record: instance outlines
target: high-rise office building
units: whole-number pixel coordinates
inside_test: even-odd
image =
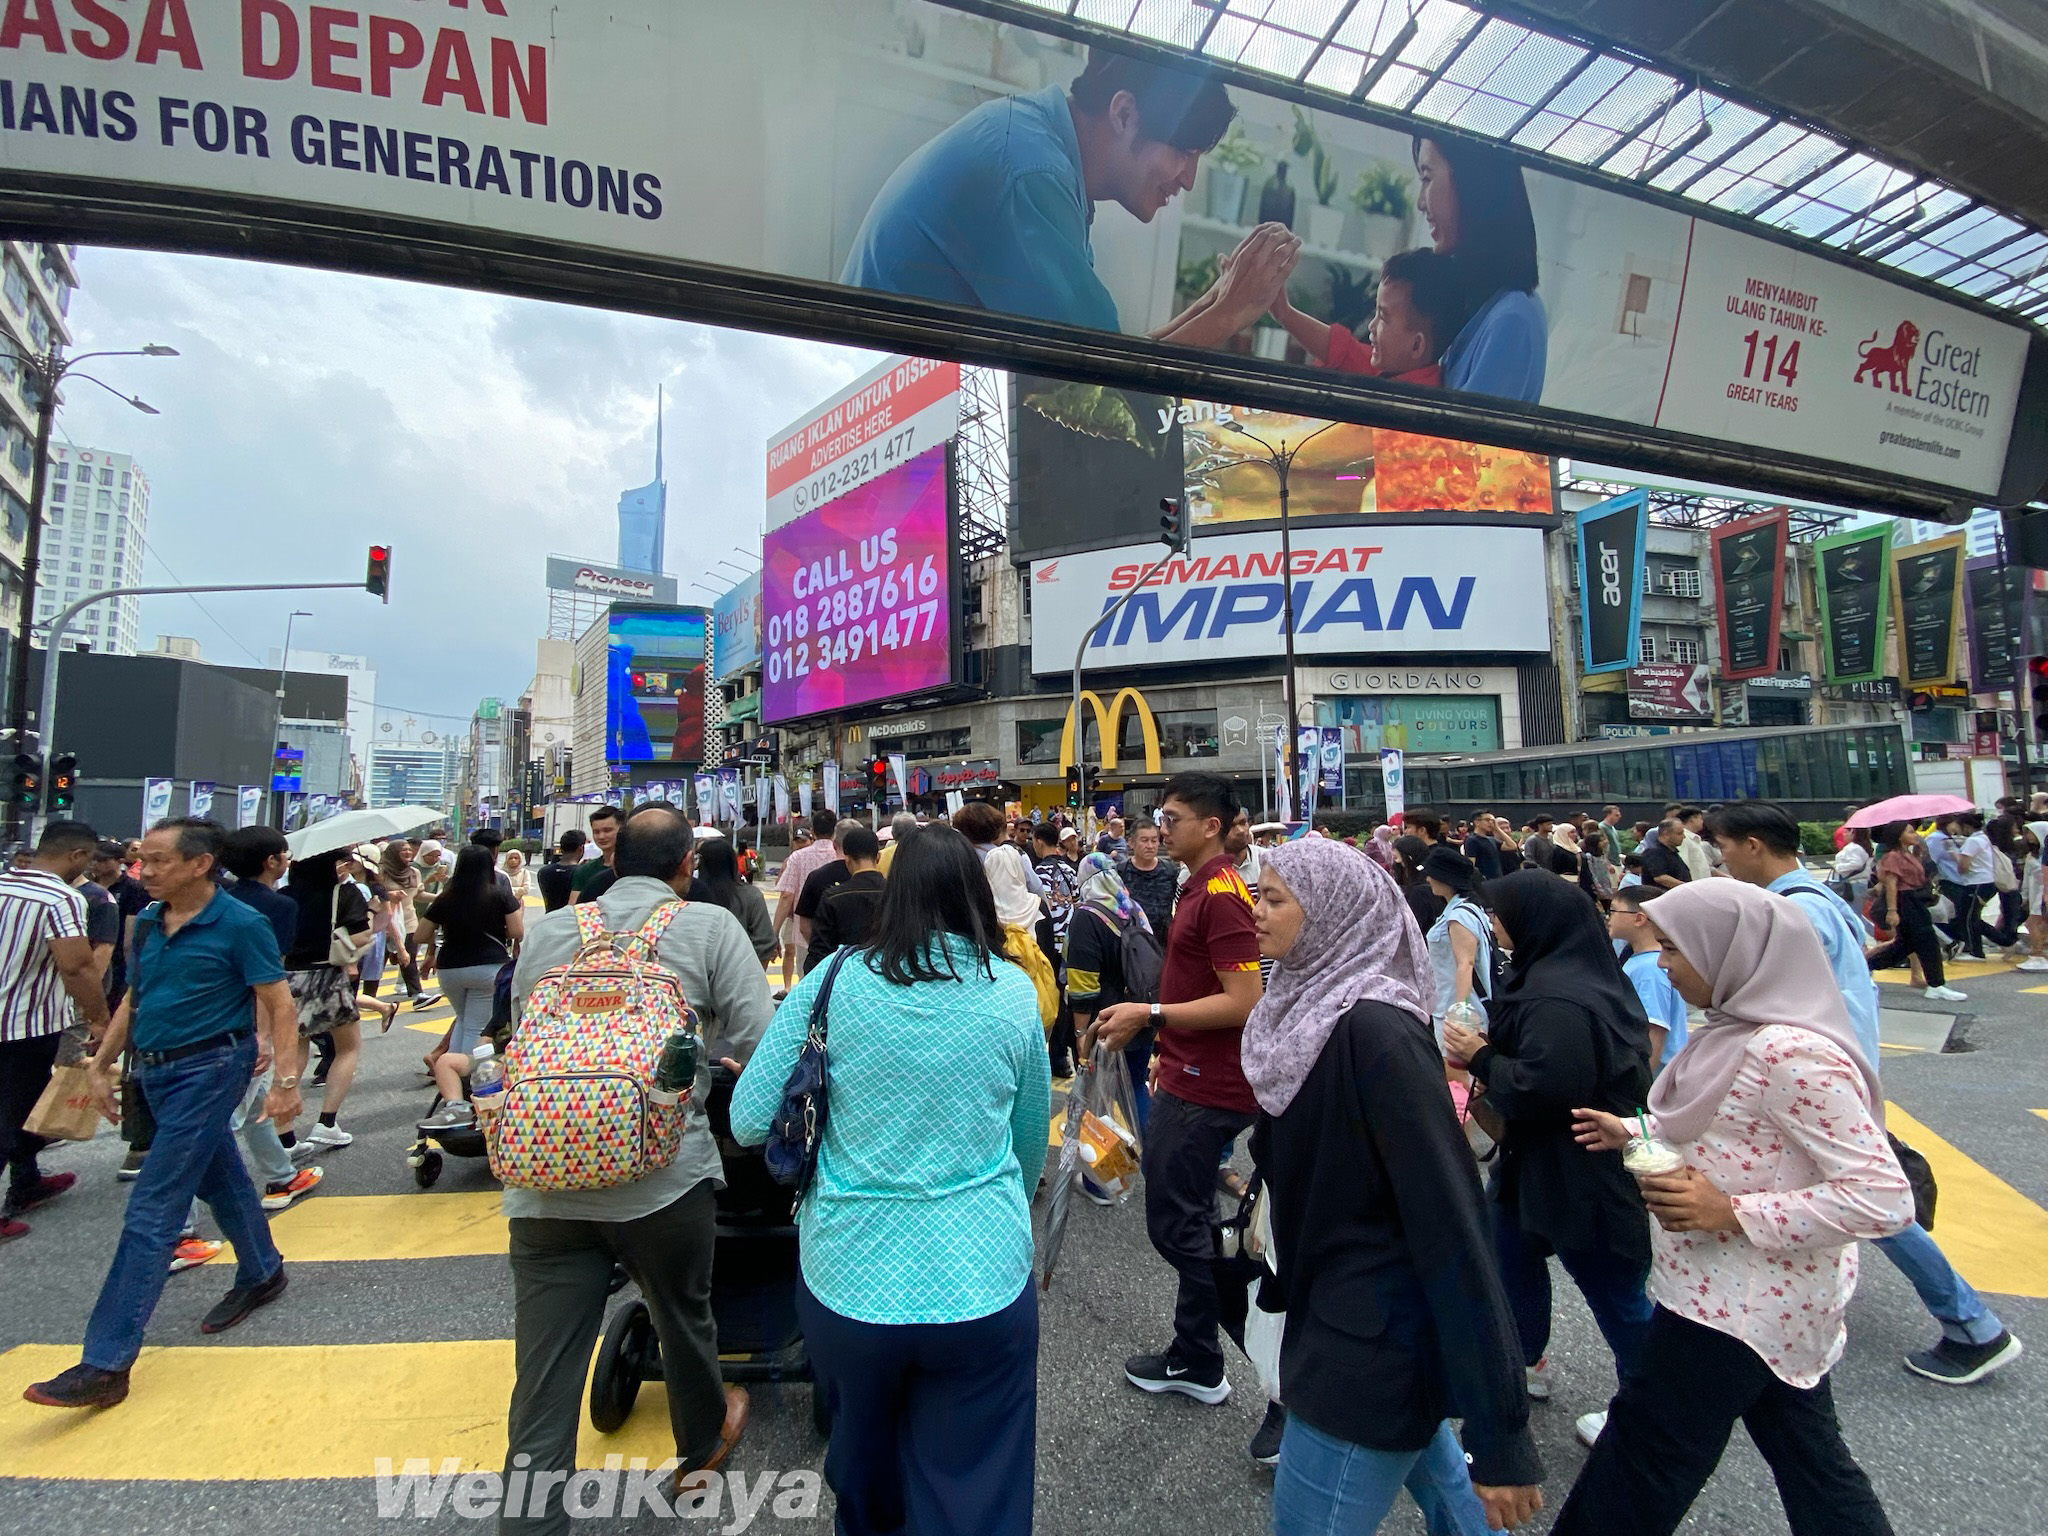
[[[150,494],[147,476],[128,454],[54,443],[52,447],[37,603],[37,624],[44,625],[86,592],[140,583]],[[66,644],[84,644],[98,654],[136,655],[139,599],[126,596],[97,604],[77,615],[66,630]]]
[[[78,282],[74,246],[7,239],[0,242],[0,356],[0,612],[5,628],[12,630],[20,606],[22,573],[29,519],[37,403],[28,377],[14,359],[18,355],[38,355],[67,348],[71,340],[66,315]]]
[[[619,537],[617,563],[622,569],[659,575],[664,571],[666,508],[666,488],[663,476],[663,406],[658,393],[657,438],[655,477],[651,484],[622,494],[618,507]]]

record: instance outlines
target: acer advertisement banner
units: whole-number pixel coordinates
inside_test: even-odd
[[[678,585],[675,577],[552,556],[547,561],[547,584],[550,590],[579,593],[634,602],[673,606],[678,600]]]
[[[1899,645],[1902,685],[1908,688],[1953,683],[1957,677],[1963,608],[1962,565],[1965,555],[1965,535],[1956,534],[1897,548],[1892,559],[1892,586]]]
[[[1925,507],[1949,493],[1998,494],[2031,338],[2027,329],[1791,241],[1619,191],[1347,97],[1364,58],[1332,49],[1335,89],[1313,109],[1265,92],[1251,72],[1137,44],[1091,49],[1085,24],[1102,6],[1006,7],[1003,20],[930,0],[625,0],[569,6],[547,0],[155,1],[9,0],[0,49],[0,211],[48,218],[53,199],[93,230],[148,244],[195,244],[523,285],[528,291],[873,342],[970,335],[977,351],[1032,360],[1096,353],[1095,372],[1186,394],[1220,371],[1333,412],[1423,426],[1451,406],[1484,423],[1494,440],[1645,460],[1675,449],[1691,472],[1775,462],[1804,489],[1838,465],[1844,483]],[[881,469],[914,410],[785,459],[789,505]],[[1173,121],[1118,127],[1113,117],[1136,96],[1178,99]],[[1409,300],[1372,336],[1366,326],[1383,281]],[[1284,223],[1300,248],[1254,230]]]
[[[774,724],[951,685],[954,649],[950,450],[942,445],[766,533],[762,581],[764,638],[762,723]]]
[[[1451,538],[1443,527],[1376,524],[1296,530],[1291,557],[1296,651],[1301,657],[1467,652],[1547,653],[1551,647],[1547,591],[1542,580],[1543,530],[1513,527],[1466,530]],[[1283,582],[1279,533],[1267,531],[1197,539],[1191,555],[1173,558],[1090,642],[1083,663],[1088,670],[1260,657],[1277,664],[1282,650]],[[1032,567],[1033,671],[1043,673],[1070,670],[1084,630],[1138,581],[1157,556],[1157,546],[1129,546],[1034,562]]]
[[[2025,604],[2032,572],[2020,566],[2002,566],[1990,558],[1967,562],[1966,579],[1967,605],[1966,633],[1968,637],[1972,690],[1985,693],[2008,691],[2016,686],[2015,669],[2025,655]]]
[[[1888,522],[1827,536],[1816,542],[1818,600],[1822,620],[1825,682],[1830,685],[1869,684],[1885,676],[1886,619],[1889,603],[1889,563],[1894,524]]]
[[[1711,674],[1703,664],[1648,664],[1629,669],[1626,680],[1631,719],[1710,722],[1715,718]]]
[[[1577,515],[1579,580],[1582,596],[1582,671],[1592,674],[1627,670],[1637,659],[1648,522],[1648,493],[1639,489],[1583,509]]]
[[[1719,526],[1712,533],[1712,561],[1716,586],[1723,680],[1735,681],[1778,672],[1788,518],[1783,508]]]

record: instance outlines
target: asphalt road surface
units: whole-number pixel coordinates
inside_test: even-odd
[[[324,1154],[321,1190],[274,1224],[293,1276],[286,1298],[218,1340],[200,1337],[195,1324],[230,1281],[229,1257],[170,1279],[126,1405],[101,1414],[67,1414],[19,1402],[19,1388],[71,1363],[117,1233],[126,1187],[113,1178],[123,1149],[111,1135],[51,1152],[45,1167],[79,1172],[79,1188],[32,1217],[33,1234],[0,1250],[0,1499],[8,1528],[48,1536],[259,1530],[266,1536],[319,1536],[390,1529],[378,1507],[377,1458],[498,1469],[510,1375],[511,1294],[494,1188],[482,1163],[452,1161],[432,1192],[417,1190],[403,1152],[431,1096],[419,1062],[447,1017],[443,1005],[367,1042],[362,1074],[341,1118],[356,1144]],[[1902,1536],[1970,1536],[2037,1530],[2048,1498],[2039,1438],[2048,1415],[2048,1077],[2048,988],[1998,966],[1959,968],[1970,1003],[1935,1014],[1902,987],[1888,986],[1885,1076],[1895,1129],[1930,1155],[1943,1184],[1937,1238],[2036,1353],[1975,1389],[1948,1389],[1906,1375],[1899,1360],[1937,1332],[1903,1278],[1869,1249],[1835,1388],[1845,1431]],[[1266,1529],[1271,1477],[1245,1457],[1262,1408],[1250,1368],[1233,1356],[1234,1398],[1218,1408],[1140,1394],[1122,1381],[1121,1359],[1166,1342],[1172,1290],[1135,1205],[1106,1210],[1078,1203],[1058,1277],[1043,1309],[1037,1476],[1038,1530],[1063,1536],[1237,1536]],[[815,1517],[784,1516],[823,1461],[805,1385],[755,1388],[752,1424],[733,1462],[756,1512],[743,1524],[732,1497],[682,1529],[792,1533],[829,1530],[829,1492]],[[1611,1361],[1576,1293],[1560,1273],[1553,1357],[1558,1396],[1533,1410],[1554,1507],[1582,1463],[1571,1422],[1611,1394]],[[1785,1530],[1765,1467],[1740,1433],[1684,1530],[1754,1536]],[[661,1459],[666,1417],[656,1384],[616,1436],[584,1435],[583,1465],[601,1466],[606,1453]],[[457,1533],[483,1527],[448,1503],[405,1529]],[[1411,1536],[1423,1526],[1405,1500],[1385,1528]]]

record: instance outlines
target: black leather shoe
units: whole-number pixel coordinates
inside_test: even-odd
[[[287,1274],[281,1265],[273,1276],[254,1287],[232,1289],[202,1319],[198,1329],[205,1334],[220,1333],[241,1323],[256,1309],[273,1301],[283,1294],[287,1284]]]
[[[129,1374],[128,1370],[110,1371],[81,1364],[66,1370],[50,1380],[30,1385],[22,1394],[26,1400],[40,1405],[58,1407],[112,1407],[125,1400],[129,1392]]]

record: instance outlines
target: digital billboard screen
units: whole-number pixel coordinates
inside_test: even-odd
[[[699,608],[614,605],[608,619],[606,761],[613,765],[653,763],[697,764],[703,760],[707,614]]]
[[[764,649],[762,719],[768,725],[840,710],[950,684],[953,677],[953,595],[949,451],[942,446],[909,461],[765,535],[762,595]]]

